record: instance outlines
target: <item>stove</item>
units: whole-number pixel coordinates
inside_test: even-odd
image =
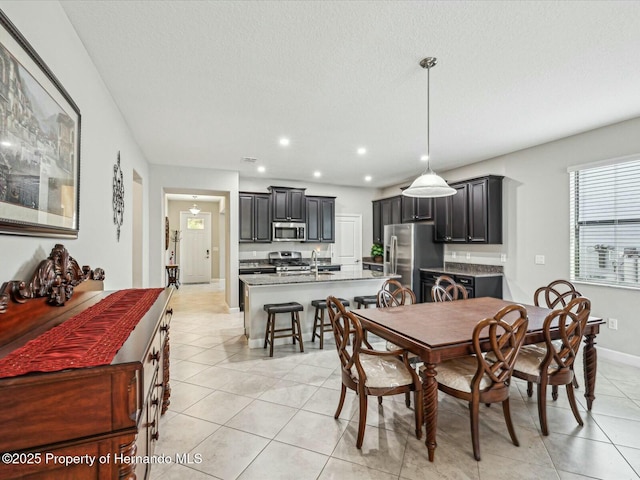
[[[291,251],[281,251],[279,252],[270,252],[268,255],[269,263],[275,266],[277,273],[294,272],[302,272],[311,271],[310,262],[302,259],[301,252]]]

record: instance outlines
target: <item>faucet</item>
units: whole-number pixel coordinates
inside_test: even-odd
[[[317,281],[318,278],[318,263],[317,252],[314,248],[311,253],[311,258],[314,263],[315,277]]]

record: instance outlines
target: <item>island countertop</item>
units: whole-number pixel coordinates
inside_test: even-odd
[[[395,278],[398,276],[367,270],[351,271],[318,272],[317,278],[314,272],[308,273],[282,274],[254,274],[240,275],[239,279],[249,286],[271,286],[283,284],[318,283],[363,280]]]

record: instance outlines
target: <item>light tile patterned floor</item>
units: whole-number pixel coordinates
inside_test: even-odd
[[[526,385],[518,380],[511,390],[511,410],[521,447],[511,445],[500,407],[481,408],[480,438],[482,461],[473,460],[467,405],[444,395],[440,399],[436,461],[428,463],[424,443],[416,439],[413,432],[413,411],[404,406],[404,396],[386,397],[380,407],[375,399],[370,401],[363,449],[355,449],[358,411],[354,393],[349,393],[339,420],[333,420],[341,383],[336,348],[327,333],[324,351],[312,342],[305,343],[305,354],[290,346],[278,346],[272,359],[261,349],[249,350],[243,334],[243,322],[241,314],[228,314],[219,285],[205,285],[184,285],[174,295],[171,331],[171,406],[162,420],[156,454],[168,455],[174,462],[152,466],[152,480],[189,479],[297,479],[369,479],[373,480],[468,479],[640,479],[640,369],[600,360],[593,412],[587,413],[582,388],[576,392],[585,426],[580,428],[572,417],[563,388],[557,402],[548,401],[550,436],[544,437],[539,432],[536,401],[526,396]],[[175,454],[190,454],[191,463],[175,463]]]

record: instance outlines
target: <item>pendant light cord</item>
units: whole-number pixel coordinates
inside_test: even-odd
[[[430,164],[430,87],[429,89],[430,83],[430,66],[427,66],[427,117],[426,115],[427,121],[427,130],[426,128],[427,136],[426,135],[427,143],[427,167],[426,171],[429,172],[431,171]]]

